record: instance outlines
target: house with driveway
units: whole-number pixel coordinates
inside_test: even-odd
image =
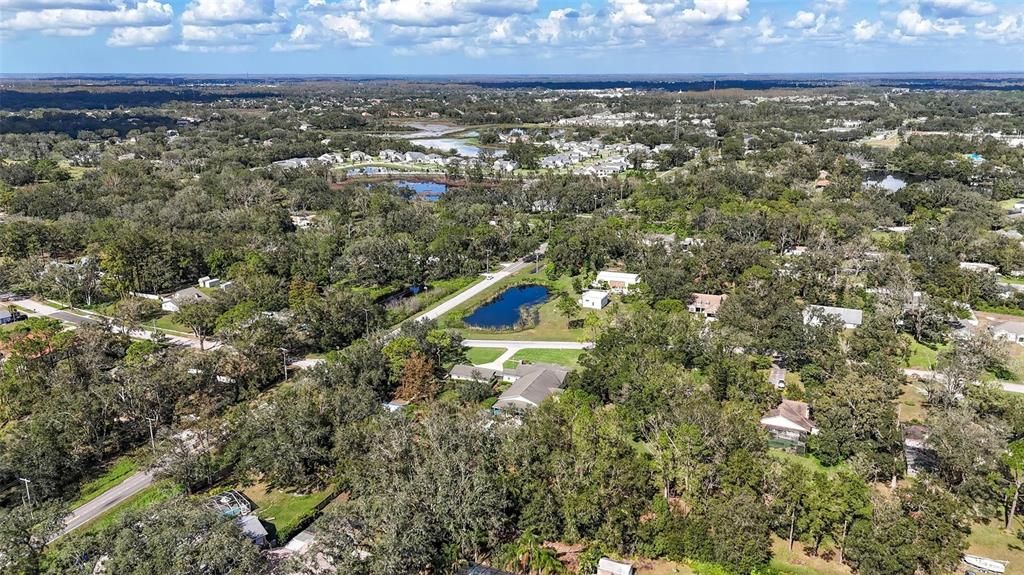
[[[595,287],[607,286],[608,289],[614,293],[624,294],[628,294],[631,288],[640,283],[640,276],[636,274],[622,272],[608,271],[602,271],[596,276]]]
[[[458,381],[472,381],[495,385],[506,382],[511,384],[498,398],[492,409],[495,413],[504,412],[516,413],[536,408],[546,399],[561,392],[564,382],[570,371],[564,367],[550,364],[530,364],[523,363],[512,369],[496,370],[470,365],[455,365],[449,373],[450,379]]]

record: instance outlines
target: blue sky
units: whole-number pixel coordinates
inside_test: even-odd
[[[414,74],[631,73],[788,73],[948,71],[1024,71],[1024,0],[1011,0],[0,0],[0,73]]]

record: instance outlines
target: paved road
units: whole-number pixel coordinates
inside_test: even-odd
[[[580,350],[592,348],[594,344],[590,342],[554,341],[530,341],[508,340],[476,340],[468,339],[463,341],[464,347],[493,348],[503,348],[519,350],[526,349],[547,349]]]
[[[66,520],[64,529],[54,540],[78,528],[101,515],[110,509],[143,490],[153,483],[154,475],[148,471],[142,471],[136,473],[89,502],[73,511]]]
[[[48,317],[58,320],[73,327],[79,327],[86,324],[98,323],[98,317],[89,317],[66,310],[62,310],[34,300],[25,299],[11,302],[15,305],[27,310],[36,315]],[[164,334],[167,340],[174,344],[186,347],[200,348],[198,338]],[[154,339],[154,333],[144,329],[130,331],[129,336],[141,339]],[[221,345],[218,341],[208,340],[205,343],[205,350],[215,349]],[[116,326],[111,329],[116,332],[124,332],[121,328]]]

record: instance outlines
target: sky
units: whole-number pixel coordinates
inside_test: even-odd
[[[409,75],[432,74],[821,73],[1024,71],[1024,0],[0,0],[0,73],[273,74],[364,74]]]

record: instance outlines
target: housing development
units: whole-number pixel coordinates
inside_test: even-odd
[[[1024,574],[1024,327],[1024,81],[1015,76],[916,76],[671,79],[448,78],[4,77],[0,97],[0,572],[5,574],[160,575],[555,575],[859,575]]]

